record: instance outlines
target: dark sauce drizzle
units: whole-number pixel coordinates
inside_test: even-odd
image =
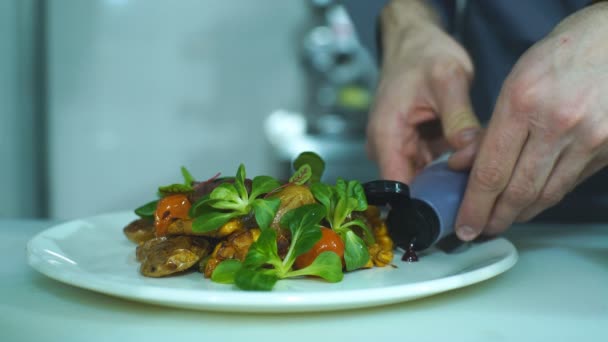
[[[403,261],[410,262],[416,262],[418,261],[418,257],[416,252],[414,248],[414,241],[410,242],[408,247],[405,252],[401,260]]]

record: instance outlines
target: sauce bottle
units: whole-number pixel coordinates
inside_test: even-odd
[[[449,169],[447,165],[447,158],[443,157],[430,164],[417,175],[409,186],[401,182],[385,180],[380,180],[364,183],[364,187],[369,205],[388,206],[389,212],[386,220],[391,236],[397,245],[405,249],[412,247],[417,251],[421,251],[436,244],[446,237],[453,235],[456,216],[465,190],[468,178],[468,172],[460,172]]]

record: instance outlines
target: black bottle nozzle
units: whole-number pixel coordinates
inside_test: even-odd
[[[423,250],[432,246],[440,240],[453,233],[455,220],[464,192],[468,177],[468,173],[450,170],[445,160],[431,164],[426,168],[415,178],[410,187],[403,183],[395,181],[381,180],[364,183],[364,187],[369,204],[381,206],[388,206],[390,210],[387,219],[387,224],[392,238],[397,245],[405,249],[413,242],[415,250]]]
[[[430,247],[437,238],[439,234],[438,218],[433,209],[424,202],[411,198],[409,188],[406,184],[397,181],[377,180],[363,184],[367,198],[369,204],[379,206],[387,206],[389,210],[386,222],[391,236],[397,246],[406,249],[413,243],[416,250],[422,250]]]

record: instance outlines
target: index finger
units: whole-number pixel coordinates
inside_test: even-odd
[[[412,99],[408,92],[399,92],[399,87],[380,89],[377,101],[372,112],[367,128],[367,142],[366,147],[369,156],[377,162],[382,178],[405,182],[409,182],[416,172],[412,161],[417,153],[416,149],[417,143],[415,133],[412,126],[408,124],[408,111],[411,106]]]
[[[521,118],[521,114],[511,112],[509,107],[501,104],[500,97],[495,112],[491,119],[485,136],[483,140],[469,177],[468,183],[455,224],[457,236],[461,239],[467,241],[473,239],[481,233],[486,226],[498,197],[506,187],[510,179],[528,135],[526,120]]]

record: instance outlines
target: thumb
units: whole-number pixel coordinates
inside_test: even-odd
[[[437,105],[438,115],[441,122],[443,133],[450,146],[457,151],[462,149],[477,141],[480,130],[480,124],[472,109],[469,92],[469,76],[463,67],[457,64],[453,64],[441,69],[441,73],[432,78],[432,85],[433,93]]]

